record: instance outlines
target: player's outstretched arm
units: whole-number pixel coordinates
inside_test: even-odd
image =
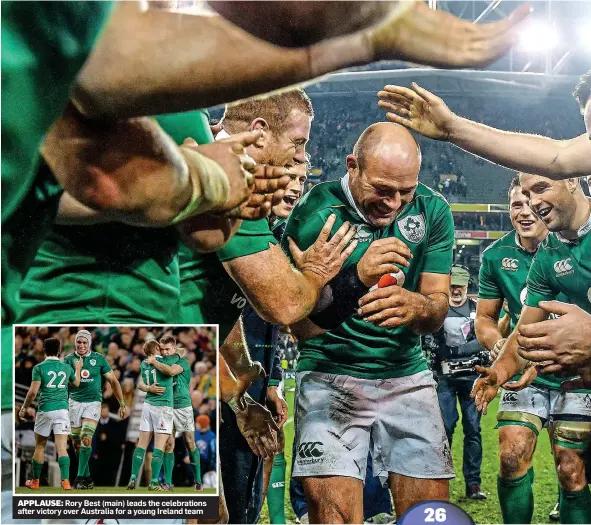
[[[35,399],[41,385],[41,381],[32,381],[23,403],[19,412],[20,419],[24,419],[26,415],[26,411]]]
[[[176,364],[171,365],[167,365],[154,358],[149,362],[152,366],[165,375],[170,376],[175,376],[183,372],[183,368],[180,365]]]
[[[72,198],[89,208],[106,214],[110,220],[118,220],[136,225],[162,226],[183,221],[201,213],[224,213],[233,210],[248,198],[253,191],[266,191],[266,185],[276,183],[262,174],[260,181],[253,173],[256,163],[245,153],[244,148],[258,140],[260,132],[245,134],[234,141],[193,147],[177,146],[163,131],[153,119],[142,118],[100,123],[87,121],[71,105],[50,129],[42,147],[42,154],[59,181]]]
[[[321,41],[307,47],[291,49],[274,46],[246,32],[219,16],[195,16],[149,10],[141,13],[136,2],[120,2],[116,8],[79,77],[75,97],[77,104],[86,115],[93,117],[120,117],[179,112],[238,100],[302,82],[341,68],[386,59],[398,59],[442,67],[471,67],[487,65],[503,55],[515,41],[517,27],[529,11],[529,6],[522,6],[505,20],[490,24],[473,24],[438,10],[431,10],[422,2],[408,3],[401,9],[393,9],[379,25],[350,34]],[[261,2],[259,20],[264,18],[265,5]],[[383,12],[383,8],[377,3],[370,8]],[[335,1],[334,9],[343,9]]]
[[[252,382],[267,376],[260,362],[256,361],[252,361],[244,335],[242,319],[241,316],[226,339],[220,347],[220,353],[223,357],[226,363],[236,378],[235,397],[241,408],[245,408],[243,397]]]
[[[358,314],[367,321],[383,327],[392,327],[407,326],[418,335],[432,333],[438,330],[442,325],[448,310],[449,274],[422,273],[420,280],[418,292],[411,292],[397,285],[378,288],[368,293],[360,299]]]
[[[515,329],[511,334],[503,347],[499,356],[491,367],[488,368],[477,366],[476,370],[481,376],[475,381],[471,396],[475,400],[478,410],[486,414],[488,404],[494,399],[499,388],[506,383],[518,372],[525,369],[529,362],[518,355],[518,341],[517,341],[519,326],[523,326],[543,320],[547,317],[547,314],[539,308],[524,306],[522,310],[519,322]],[[532,381],[534,377],[530,377]]]
[[[387,111],[387,120],[400,124],[429,138],[448,141],[471,153],[493,162],[515,170],[542,175],[555,180],[588,175],[591,171],[591,142],[586,134],[567,140],[557,140],[540,136],[502,131],[470,120],[454,114],[440,98],[413,82],[412,89],[400,86],[388,85],[378,93],[380,99],[378,105]]]
[[[344,262],[356,247],[356,241],[350,242],[356,229],[345,222],[329,240],[330,233],[337,217],[331,216],[326,222],[315,242],[305,251],[301,251],[293,241],[288,242],[298,269],[293,267],[285,254],[279,246],[271,245],[268,250],[231,260],[223,263],[226,270],[240,287],[254,309],[265,321],[282,326],[288,326],[308,316],[318,301],[321,289],[338,273]]]
[[[238,427],[251,448],[254,454],[264,457],[272,457],[277,451],[277,444],[276,433],[279,429],[270,411],[252,399],[249,395],[245,393],[243,407],[238,403],[237,394],[237,382],[223,357],[219,355],[218,364],[218,369],[220,381],[221,398],[233,410],[236,415]]]
[[[478,298],[475,322],[475,332],[479,343],[491,352],[491,358],[496,359],[505,343],[505,338],[502,333],[499,324],[499,316],[502,306],[502,299],[488,299]],[[510,319],[508,314],[502,319]]]

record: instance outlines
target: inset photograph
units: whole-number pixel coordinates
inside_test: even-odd
[[[218,429],[217,406],[218,385],[217,362],[218,337],[216,325],[131,326],[15,325],[14,404],[15,408],[14,445],[14,490],[17,495],[30,493],[79,495],[142,494],[218,494],[218,472],[217,443]]]

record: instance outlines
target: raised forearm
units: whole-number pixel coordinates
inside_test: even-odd
[[[414,321],[409,324],[410,329],[417,335],[422,335],[435,332],[441,328],[447,314],[448,308],[448,298],[446,294],[442,293],[435,293],[428,295],[423,295],[419,293],[414,293],[419,304],[418,313]]]
[[[158,361],[158,359],[154,359],[151,364],[159,371],[164,374],[168,376],[174,376],[178,374],[178,365],[167,365],[163,363]]]
[[[114,12],[92,54],[79,76],[75,96],[78,107],[89,117],[128,117],[141,115],[178,112],[216,105],[264,93],[310,79],[318,75],[370,59],[366,44],[353,42],[346,36],[306,48],[288,49],[272,45],[252,36],[219,16],[194,16],[148,10],[141,13],[134,2],[120,2]],[[219,49],[224,49],[221,61]]]
[[[555,179],[587,175],[591,167],[591,146],[589,146],[587,161],[573,149],[585,148],[585,145],[574,144],[575,139],[571,141],[561,141],[541,136],[503,131],[461,117],[455,116],[450,128],[448,140],[463,149],[488,160],[514,170],[537,174]],[[572,162],[575,155],[580,158],[581,162]]]
[[[498,322],[493,318],[486,316],[477,316],[475,320],[475,331],[477,339],[482,346],[489,350],[493,348],[496,342],[504,337],[500,331]]]

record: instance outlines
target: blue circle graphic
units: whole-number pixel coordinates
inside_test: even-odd
[[[398,525],[475,525],[471,517],[461,508],[449,502],[432,500],[420,503],[410,508],[398,521]]]

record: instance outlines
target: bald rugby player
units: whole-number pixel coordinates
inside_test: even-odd
[[[419,335],[439,329],[447,312],[454,232],[450,207],[440,195],[417,182],[422,159],[417,141],[403,127],[385,122],[367,127],[346,160],[347,174],[340,180],[317,185],[303,197],[290,216],[283,239],[285,248],[291,239],[303,249],[311,243],[330,214],[337,214],[336,228],[346,221],[356,225],[358,245],[329,286],[315,312],[305,321],[291,328],[300,339],[297,380],[294,477],[302,479],[312,523],[360,523],[363,519],[362,496],[368,452],[372,454],[374,471],[392,490],[397,516],[419,501],[449,499],[449,479],[454,477],[450,451],[437,401],[433,377],[421,351]],[[370,291],[384,275],[393,274],[396,284]]]

